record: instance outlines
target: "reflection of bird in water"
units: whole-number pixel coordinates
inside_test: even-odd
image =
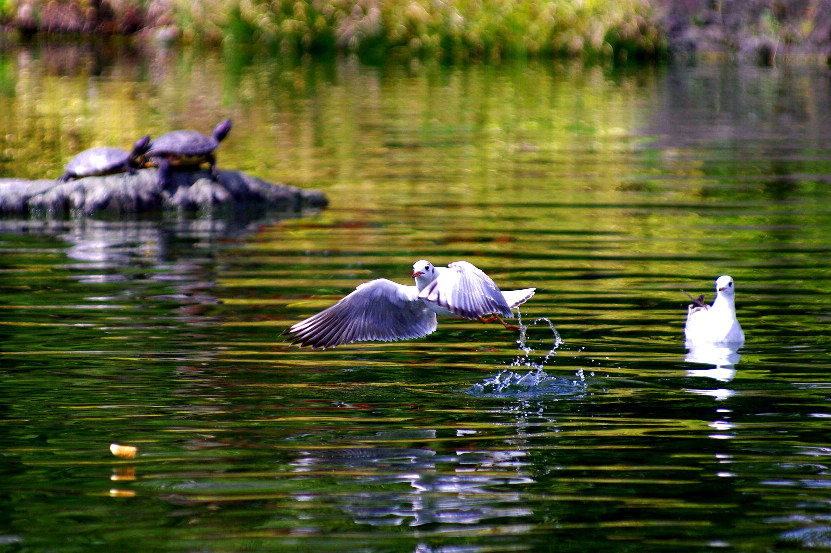
[[[332,449],[314,447],[304,450],[300,448],[298,457],[290,464],[297,474],[322,472],[354,480],[357,487],[346,485],[343,493],[332,496],[332,501],[360,523],[375,526],[408,525],[412,527],[433,524],[477,524],[497,518],[528,516],[532,514],[519,491],[511,491],[509,487],[533,484],[535,480],[525,472],[528,454],[516,440],[506,449],[478,449],[474,440],[461,450],[441,453],[428,447],[437,440],[436,429],[423,428],[414,430],[398,429],[377,432],[368,436],[334,436],[326,442],[333,445]],[[464,439],[457,429],[457,439]],[[351,494],[352,487],[359,491]]]
[[[740,344],[732,345],[701,344],[690,347],[684,361],[694,363],[712,365],[710,369],[687,369],[687,376],[694,377],[707,377],[723,382],[731,382],[736,374],[735,365],[739,363],[741,356],[737,351]]]
[[[688,347],[697,344],[714,344],[718,343],[731,344],[742,344],[744,340],[744,334],[736,317],[734,280],[729,276],[724,275],[717,278],[715,284],[716,296],[712,304],[708,306],[703,300],[703,295],[698,298],[690,297],[693,302],[688,308],[688,313],[685,328],[685,336]]]
[[[535,288],[507,291],[501,291],[489,276],[469,262],[457,260],[446,267],[436,267],[426,260],[419,260],[412,267],[416,286],[403,285],[383,278],[361,284],[351,293],[329,308],[305,320],[295,324],[283,333],[292,336],[294,344],[324,348],[365,340],[391,341],[423,337],[435,331],[437,327],[436,315],[474,319],[484,322],[499,321],[508,329],[519,329],[505,322],[500,316],[511,317],[511,309],[524,303],[534,294]]]

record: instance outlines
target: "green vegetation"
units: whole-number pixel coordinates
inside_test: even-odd
[[[30,32],[64,32],[86,34],[128,34],[156,29],[156,36],[164,41],[180,36],[184,41],[264,45],[280,55],[354,53],[369,61],[390,56],[455,61],[565,56],[616,59],[654,57],[666,52],[666,41],[651,0],[430,0],[205,0],[197,3],[190,0],[145,0],[141,3],[113,0],[104,4],[90,0],[0,0],[0,17],[11,26]]]
[[[536,56],[653,56],[665,50],[665,44],[648,0],[587,0],[582,2],[537,0],[506,2],[502,0],[454,0],[441,2],[434,0],[316,0],[257,0],[241,3],[230,0],[196,3],[182,0],[176,4],[177,20],[182,22],[185,35],[203,35],[209,38],[225,37],[235,41],[264,43],[284,54],[344,52],[370,58],[398,55],[456,61]]]
[[[781,0],[765,7],[759,3],[688,0],[684,2],[661,2],[657,0],[203,0],[199,2],[181,0],[0,0],[0,23],[2,30],[17,29],[28,35],[38,33],[63,33],[88,36],[139,35],[142,40],[228,45],[265,50],[280,56],[311,56],[357,55],[364,61],[426,59],[448,62],[565,58],[624,61],[671,57],[680,61],[718,55],[768,65],[789,61],[829,64],[831,48],[831,0],[818,0],[807,7],[801,0]]]

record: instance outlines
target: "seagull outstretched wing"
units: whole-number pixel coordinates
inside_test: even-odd
[[[327,348],[358,341],[393,341],[423,337],[435,331],[437,327],[436,314],[419,299],[417,288],[396,283],[387,279],[377,279],[359,285],[355,290],[332,306],[292,326],[283,333],[292,336],[292,343],[321,348]]]

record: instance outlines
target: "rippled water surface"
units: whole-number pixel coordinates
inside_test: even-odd
[[[234,116],[235,127],[219,154],[220,163],[270,180],[323,189],[332,203],[326,211],[233,221],[169,216],[145,220],[0,220],[0,549],[10,551],[442,551],[790,551],[831,548],[831,386],[829,352],[831,231],[829,71],[714,67],[624,70],[530,65],[498,67],[364,67],[349,61],[317,65],[214,54],[139,53],[100,60],[81,49],[69,63],[65,49],[15,48],[4,53],[0,175],[56,177],[76,150],[187,125],[207,132],[221,117]],[[279,336],[287,326],[335,302],[361,282],[380,276],[407,283],[412,262],[423,257],[440,264],[467,258],[506,288],[537,287],[537,294],[522,307],[523,336],[498,326],[443,318],[436,333],[424,339],[392,343],[365,343],[318,351],[293,347]],[[737,282],[737,307],[748,341],[740,351],[686,351],[682,335],[688,293],[712,295],[713,278],[726,272]],[[111,456],[111,442],[139,447],[134,460]]]

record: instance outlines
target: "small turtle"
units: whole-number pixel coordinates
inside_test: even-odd
[[[158,166],[159,170],[159,181],[162,187],[167,187],[170,183],[172,166],[185,167],[198,167],[204,163],[209,163],[212,178],[217,179],[216,162],[214,151],[231,130],[232,123],[231,119],[225,119],[214,128],[212,136],[208,137],[199,132],[192,130],[177,130],[162,135],[153,141],[147,154],[150,164]]]
[[[136,169],[142,165],[142,158],[148,150],[150,143],[150,136],[145,136],[135,142],[131,152],[115,147],[99,147],[86,150],[73,157],[65,168],[65,173],[58,179],[63,182],[73,179],[91,176],[99,176],[127,172],[133,173]]]

